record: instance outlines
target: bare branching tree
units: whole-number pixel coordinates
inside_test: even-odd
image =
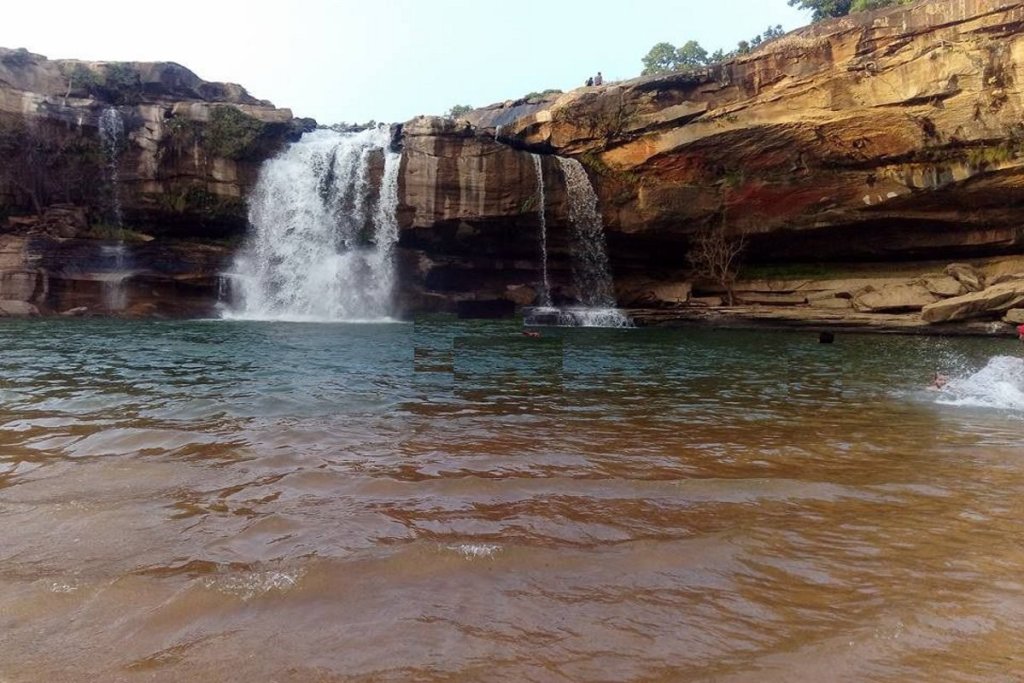
[[[729,234],[724,223],[715,227],[704,230],[697,234],[691,244],[687,259],[697,275],[714,281],[725,289],[728,305],[732,306],[735,299],[733,289],[738,272],[740,261],[747,244],[746,236],[742,234]]]

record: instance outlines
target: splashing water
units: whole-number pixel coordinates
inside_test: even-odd
[[[936,402],[944,405],[991,408],[1016,411],[1024,411],[1024,359],[1007,356],[997,356],[989,360],[985,367],[966,377],[951,379],[937,395]]]
[[[399,155],[391,150],[390,130],[384,126],[356,133],[340,133],[323,129],[309,134],[264,165],[250,203],[251,233],[246,247],[236,260],[231,277],[235,306],[223,316],[232,319],[363,322],[388,320],[392,309],[392,292],[395,278],[394,247],[398,237],[397,216]]]
[[[538,215],[540,227],[540,241],[542,272],[542,282],[541,305],[545,307],[552,307],[551,291],[549,278],[547,249],[546,203],[542,157],[533,153],[532,158],[534,163],[537,185],[536,196]]]
[[[564,309],[552,308],[548,297],[544,306],[528,311],[526,317],[526,324],[589,327],[632,327],[631,321],[616,308],[613,283],[606,249],[603,222],[598,207],[598,198],[582,164],[573,159],[557,157],[566,182],[569,205],[569,216],[572,229],[571,252],[574,283],[581,306]],[[550,292],[547,282],[545,243],[545,291]]]

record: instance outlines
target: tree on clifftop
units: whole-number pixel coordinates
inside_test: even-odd
[[[788,4],[803,9],[809,9],[813,11],[812,20],[817,21],[830,18],[844,16],[852,12],[871,10],[892,6],[908,4],[915,0],[788,0]]]
[[[473,111],[473,107],[469,105],[454,105],[446,114],[446,118],[457,119],[463,117],[470,112]]]

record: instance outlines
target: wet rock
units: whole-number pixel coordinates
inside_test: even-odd
[[[1015,281],[992,286],[980,292],[975,292],[962,296],[937,302],[926,306],[922,312],[922,318],[925,322],[934,323],[957,321],[977,318],[1001,316],[1004,312],[1024,305],[1024,281]]]

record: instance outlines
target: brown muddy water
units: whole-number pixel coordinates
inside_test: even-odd
[[[0,323],[0,682],[40,681],[1015,681],[1024,675],[1024,349],[1010,341],[840,336],[834,346],[819,346],[811,333],[549,330],[541,340],[523,337],[515,324],[430,321],[414,325],[307,325],[211,322],[149,323],[68,321]],[[936,368],[954,377],[945,392],[923,391]]]

